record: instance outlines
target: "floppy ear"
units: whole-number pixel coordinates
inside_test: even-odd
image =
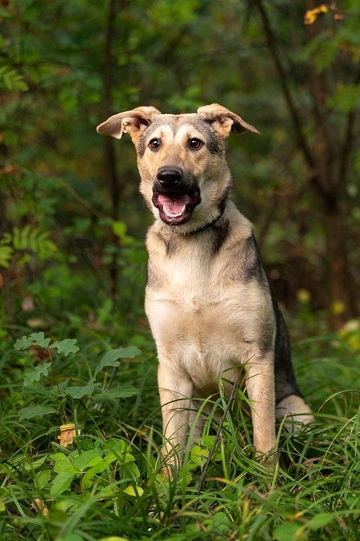
[[[251,131],[259,134],[258,130],[246,122],[240,117],[226,108],[218,104],[213,104],[201,107],[196,112],[217,131],[222,137],[227,138],[231,131],[237,134],[240,134],[247,131]]]
[[[109,135],[118,139],[121,139],[123,133],[129,133],[134,142],[135,142],[147,126],[149,126],[153,121],[155,117],[162,113],[152,106],[142,106],[126,112],[116,114],[107,119],[106,121],[99,125],[98,125],[96,129],[99,134],[105,135]]]

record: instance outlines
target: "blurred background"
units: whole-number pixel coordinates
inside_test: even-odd
[[[116,342],[142,343],[148,330],[142,306],[146,273],[145,232],[153,220],[138,192],[138,177],[134,147],[126,136],[120,141],[99,136],[94,128],[112,114],[142,105],[152,105],[164,112],[178,113],[193,112],[202,105],[218,101],[261,131],[261,135],[246,134],[228,139],[228,158],[234,181],[234,198],[239,209],[252,220],[268,276],[287,318],[291,320],[291,334],[300,337],[345,327],[359,316],[360,166],[359,133],[360,75],[360,4],[355,0],[320,5],[316,2],[275,0],[106,0],[55,0],[0,0],[0,306],[0,342],[4,348],[10,336],[25,331],[43,330],[68,335],[83,328],[116,335]]]

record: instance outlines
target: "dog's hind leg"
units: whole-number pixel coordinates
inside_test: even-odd
[[[309,407],[301,396],[291,394],[280,401],[276,407],[276,417],[281,418],[286,417],[284,424],[285,428],[289,431],[295,431],[302,425],[308,424],[314,421],[314,418]]]
[[[283,423],[287,430],[293,431],[299,429],[301,425],[313,422],[314,418],[309,407],[304,400],[297,384],[291,361],[289,340],[286,327],[281,313],[274,300],[273,303],[277,328],[275,346],[275,379],[276,401],[276,418],[286,417],[288,422]]]

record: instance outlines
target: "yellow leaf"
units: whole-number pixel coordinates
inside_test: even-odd
[[[307,10],[305,14],[304,20],[304,24],[309,25],[313,24],[321,13],[326,13],[329,11],[329,7],[325,4],[321,4],[320,6],[311,10]]]
[[[144,492],[142,488],[137,486],[135,487],[131,485],[129,485],[125,490],[124,488],[124,493],[125,493],[130,496],[137,497],[141,497]]]

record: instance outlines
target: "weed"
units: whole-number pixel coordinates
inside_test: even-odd
[[[295,361],[303,386],[318,410],[316,424],[296,434],[285,432],[281,422],[278,427],[276,466],[272,469],[256,460],[251,442],[251,424],[246,413],[249,407],[245,396],[239,388],[236,401],[228,403],[221,397],[206,404],[211,411],[200,441],[188,446],[183,467],[175,473],[171,481],[161,474],[159,411],[155,401],[147,403],[147,384],[154,387],[150,394],[155,395],[154,366],[144,341],[144,352],[133,346],[101,351],[93,345],[80,346],[76,339],[53,340],[40,332],[17,339],[14,353],[7,351],[8,358],[17,357],[1,387],[2,400],[0,488],[0,537],[5,541],[21,538],[45,541],[131,540],[136,539],[204,540],[243,539],[256,541],[327,540],[358,540],[360,507],[359,457],[360,415],[358,396],[354,382],[359,376],[359,358],[342,337],[334,336],[325,348],[323,341],[305,341],[300,344]],[[137,392],[141,393],[150,416],[143,413],[141,425]],[[215,420],[215,409],[224,412],[218,425]],[[349,390],[339,393],[339,383]],[[337,361],[339,351],[342,355],[341,367]]]

